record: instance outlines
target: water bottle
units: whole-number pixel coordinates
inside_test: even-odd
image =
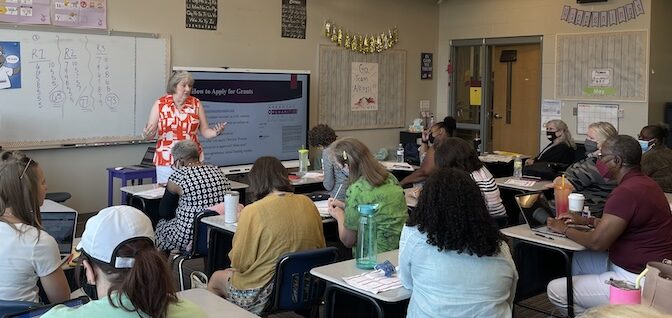
[[[514,164],[513,177],[518,179],[522,178],[522,174],[523,164],[520,155],[517,155],[514,160]]]
[[[404,149],[403,144],[400,143],[396,149],[396,161],[399,162],[404,162]]]
[[[361,269],[373,269],[377,262],[377,234],[376,223],[374,217],[379,205],[377,204],[362,204],[357,207],[360,214],[355,255],[356,261],[356,266]]]
[[[308,166],[310,165],[308,156],[309,150],[303,148],[298,150],[299,154],[299,170],[298,174],[302,176],[306,174],[308,171]]]

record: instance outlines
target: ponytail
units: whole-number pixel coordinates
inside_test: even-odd
[[[129,312],[140,311],[152,317],[167,317],[168,305],[177,303],[176,288],[172,279],[172,274],[165,258],[154,246],[150,240],[136,240],[128,243],[118,250],[117,255],[121,257],[134,257],[133,267],[129,269],[116,269],[107,264],[94,260],[95,264],[105,272],[111,285],[107,294],[113,307],[120,308]],[[125,294],[131,302],[130,308],[119,302],[115,304],[111,296],[114,291],[119,295]]]

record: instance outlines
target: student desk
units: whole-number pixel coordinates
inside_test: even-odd
[[[573,253],[586,250],[586,248],[570,239],[556,236],[540,236],[531,231],[527,224],[524,224],[501,229],[502,234],[517,240],[521,243],[529,244],[552,250],[562,254],[565,260],[565,272],[567,283],[568,317],[574,317],[573,301],[572,268],[572,259]],[[525,305],[521,305],[519,300],[518,305],[534,310],[540,311],[535,308],[531,308]],[[522,276],[526,274],[523,272],[518,274]]]
[[[177,295],[179,298],[188,300],[194,303],[206,313],[208,317],[220,317],[224,316],[232,318],[259,318],[256,315],[243,309],[232,303],[212,293],[206,289],[199,288],[195,288],[178,292]]]
[[[507,177],[501,177],[494,179],[500,190],[500,196],[506,209],[509,222],[510,225],[520,224],[519,213],[520,211],[515,200],[515,195],[530,192],[539,192],[550,189],[546,186],[552,183],[551,181],[541,180],[536,180],[524,178],[521,180],[526,180],[535,181],[534,185],[529,187],[509,183],[505,183],[510,179],[515,179],[508,175]]]
[[[118,170],[114,167],[110,167],[112,168],[107,168],[108,174],[108,206],[113,206],[113,200],[114,178],[120,178],[122,187],[126,187],[129,180],[138,180],[139,185],[143,183],[143,179],[147,178],[151,178],[153,183],[157,182],[155,169],[154,167],[148,168],[128,168],[124,167]],[[126,200],[126,195],[123,191],[121,194],[121,199],[122,205]]]
[[[510,179],[514,180],[517,178],[509,177],[501,177],[495,179],[496,184],[501,188],[509,189],[518,191],[522,193],[527,192],[534,192],[543,191],[549,189],[549,185],[553,182],[545,180],[539,180],[523,178],[520,180],[535,181],[534,185],[530,186],[519,185],[515,184],[507,183]]]
[[[385,312],[384,308],[386,304],[393,304],[403,302],[410,299],[411,291],[403,287],[375,294],[365,291],[356,289],[344,282],[343,278],[360,274],[370,271],[357,268],[355,264],[355,259],[344,261],[314,268],[309,272],[313,275],[326,281],[327,285],[325,293],[325,318],[333,317],[334,308],[338,305],[334,304],[335,294],[341,290],[349,291],[372,304],[378,313],[378,317],[385,317]],[[398,265],[399,253],[399,249],[378,254],[378,262],[388,260],[396,266]]]

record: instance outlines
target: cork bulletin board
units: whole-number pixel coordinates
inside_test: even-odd
[[[586,33],[582,34],[558,34],[556,46],[556,99],[595,100],[626,101],[646,101],[648,80],[647,71],[647,59],[648,55],[647,46],[648,36],[647,31],[625,31],[621,32]]]
[[[388,50],[380,53],[368,54],[357,53],[337,46],[321,45],[319,51],[319,77],[318,102],[319,122],[327,124],[336,130],[376,129],[381,128],[399,128],[405,125],[406,50]],[[361,63],[366,64],[373,63],[377,64],[377,92],[376,107],[370,107],[365,110],[356,110],[352,103],[352,77],[353,63]]]

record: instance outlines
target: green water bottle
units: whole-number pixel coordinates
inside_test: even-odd
[[[373,269],[377,262],[377,226],[374,218],[379,206],[378,204],[362,204],[357,207],[360,214],[355,255],[356,259],[356,266],[361,269]]]

